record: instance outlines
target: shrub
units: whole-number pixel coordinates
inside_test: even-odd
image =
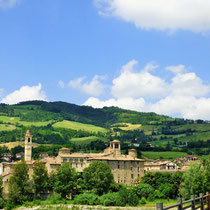
[[[173,186],[171,184],[165,183],[167,184],[162,184],[158,187],[158,191],[162,194],[163,194],[163,196],[159,198],[173,198],[174,193]]]
[[[146,198],[142,197],[139,203],[143,205],[146,204]]]
[[[60,204],[65,202],[66,201],[62,199],[61,194],[55,193],[53,195],[49,197],[50,198],[46,200],[46,203],[53,204]]]
[[[99,200],[99,196],[93,193],[85,193],[83,194],[82,194],[75,196],[74,200],[74,204],[90,205],[97,205],[101,202]]]
[[[123,188],[119,191],[119,193],[121,200],[127,204],[129,204],[131,206],[136,206],[138,204],[139,200],[139,199],[134,190],[133,189],[129,189]]]
[[[100,197],[100,204],[106,206],[125,206],[126,203],[124,202],[123,201],[118,192],[111,192],[107,194],[104,194],[104,195]]]
[[[135,190],[135,191],[139,198],[143,197],[148,198],[150,194],[153,194],[154,193],[154,189],[151,185],[142,183],[141,183],[133,189]]]
[[[127,203],[131,206],[137,206],[139,201],[139,199],[135,192],[132,190],[127,191],[129,192],[128,195],[128,202]]]
[[[0,198],[0,208],[3,209],[5,204],[5,200],[4,202],[3,198]]]

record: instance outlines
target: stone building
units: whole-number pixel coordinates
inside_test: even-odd
[[[121,152],[120,141],[115,140],[111,142],[110,143],[110,147],[106,148],[103,153],[71,153],[69,149],[65,148],[60,149],[57,158],[56,158],[58,163],[68,162],[72,165],[71,166],[75,168],[77,172],[82,173],[84,169],[84,168],[88,167],[91,162],[96,161],[101,161],[107,163],[110,167],[114,176],[115,181],[118,183],[129,185],[134,183],[135,179],[144,175],[144,160],[140,159],[137,158],[137,153],[135,149],[130,149],[128,155],[125,155],[121,154]]]
[[[51,157],[47,155],[42,155],[41,161],[45,164],[49,174],[50,173],[55,172],[57,168],[63,163],[68,162],[71,166],[75,168],[78,173],[82,173],[84,169],[89,166],[91,162],[96,161],[101,161],[107,163],[110,167],[114,176],[114,180],[118,183],[129,185],[134,184],[135,179],[144,175],[144,160],[137,158],[137,153],[135,149],[130,149],[128,155],[121,154],[121,148],[120,141],[115,140],[110,142],[110,146],[105,149],[103,153],[73,153],[67,148],[62,148],[60,149],[57,157]],[[25,148],[24,157],[25,161],[29,168],[29,177],[32,177],[35,160],[32,160],[32,137],[28,129],[25,136]],[[21,161],[17,161],[15,162],[4,162],[0,164],[0,174],[3,179],[3,184],[4,192],[7,193],[8,191],[8,186],[9,178],[11,177],[14,166]]]

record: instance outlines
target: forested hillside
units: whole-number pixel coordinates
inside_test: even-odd
[[[106,107],[102,109],[96,109],[86,106],[80,106],[73,104],[62,102],[28,101],[20,103],[16,105],[10,105],[0,104],[0,140],[1,146],[11,144],[8,142],[20,142],[24,140],[24,135],[27,129],[30,129],[33,136],[33,142],[37,144],[34,150],[34,154],[41,152],[49,152],[56,154],[57,150],[64,145],[70,148],[74,151],[101,151],[107,146],[109,141],[113,139],[120,139],[124,153],[130,148],[135,146],[141,156],[141,151],[165,151],[184,152],[190,154],[206,155],[210,153],[210,123],[200,120],[195,121],[191,120],[177,119],[153,113],[143,113],[122,109],[115,107]]]

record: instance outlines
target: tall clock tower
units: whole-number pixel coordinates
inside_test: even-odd
[[[27,130],[25,137],[25,154],[24,158],[25,156],[25,161],[31,161],[32,159],[32,137],[29,130]]]

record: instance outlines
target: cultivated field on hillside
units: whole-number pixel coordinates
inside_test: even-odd
[[[142,154],[143,158],[156,159],[161,159],[159,158],[166,159],[174,159],[183,157],[187,155],[187,153],[181,152],[149,152],[145,151],[147,152],[142,152]]]
[[[107,132],[107,129],[100,127],[89,124],[87,124],[76,122],[65,120],[63,120],[63,121],[55,123],[54,125],[53,123],[53,127],[58,128],[64,128],[76,130],[84,130],[90,132]]]
[[[24,126],[35,126],[39,127],[41,126],[45,126],[52,122],[53,121],[38,122],[33,122],[21,121],[19,117],[12,117],[4,116],[0,116],[0,121],[4,122],[5,123],[15,124],[13,125],[17,124],[15,123],[22,124]]]

